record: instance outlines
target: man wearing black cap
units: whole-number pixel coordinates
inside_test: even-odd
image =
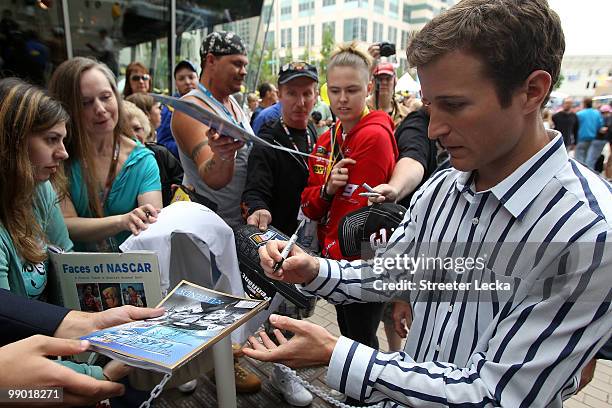
[[[190,60],[182,60],[174,67],[174,75],[177,92],[174,96],[182,97],[192,90],[197,88],[198,78],[196,66]],[[178,149],[171,130],[171,123],[173,108],[163,105],[161,113],[162,117],[161,123],[157,131],[157,142],[165,147],[172,152],[175,157],[179,160]]]
[[[178,112],[173,115],[172,130],[179,147],[179,154],[185,173],[183,183],[195,186],[195,191],[216,203],[218,208],[217,214],[228,224],[233,227],[243,223],[240,208],[240,198],[245,184],[247,162],[250,149],[241,142],[218,134],[202,123],[184,114]],[[204,108],[252,133],[248,117],[231,95],[239,91],[246,76],[248,60],[245,47],[240,37],[233,33],[220,31],[209,34],[202,43],[201,52],[202,73],[197,88],[189,92],[183,98]]]
[[[247,223],[258,227],[265,232],[270,224],[289,236],[297,229],[301,193],[307,183],[308,173],[307,157],[255,145],[252,150],[248,161],[247,182],[242,196],[243,204],[248,216]],[[317,100],[318,76],[316,68],[304,62],[292,62],[281,67],[278,78],[278,91],[282,109],[280,118],[263,126],[257,135],[270,143],[310,154],[316,142],[316,128],[309,120],[310,114]],[[285,374],[279,366],[275,365],[271,374],[272,385],[282,393],[286,401],[295,406],[306,406],[312,402],[313,397],[307,390],[293,379]]]
[[[300,202],[300,194],[306,185],[308,176],[307,157],[258,146],[254,146],[248,161],[247,181],[242,198],[248,212],[247,224],[258,226],[264,232],[270,223],[287,235],[292,235],[296,228]],[[318,75],[315,67],[304,62],[292,62],[281,67],[279,74],[278,87],[282,110],[281,118],[263,127],[259,132],[259,136],[270,143],[297,150],[304,153],[311,153],[316,141],[316,129],[309,121],[309,117],[317,98]]]

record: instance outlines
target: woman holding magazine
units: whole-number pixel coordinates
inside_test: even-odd
[[[103,252],[118,252],[118,247],[131,233],[137,234],[157,219],[157,212],[162,206],[160,175],[153,153],[138,142],[129,137],[131,133],[125,119],[123,104],[118,92],[113,74],[105,65],[87,58],[78,57],[64,62],[56,69],[49,83],[50,94],[66,106],[71,118],[68,128],[68,140],[66,149],[70,156],[64,166],[67,178],[66,196],[62,198],[61,207],[70,236],[75,243],[75,249]]]
[[[68,252],[73,248],[59,208],[57,195],[52,186],[59,176],[59,167],[68,156],[64,144],[69,116],[59,103],[34,86],[15,78],[0,79],[0,98],[3,102],[0,112],[0,161],[5,164],[0,179],[0,288],[33,299],[44,299],[47,282],[47,268],[48,264],[47,247],[52,244]],[[126,366],[112,361],[104,368],[69,362],[61,362],[76,371],[100,379],[118,379],[127,374]]]

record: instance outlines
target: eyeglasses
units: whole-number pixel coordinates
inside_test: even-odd
[[[293,62],[286,64],[281,67],[281,73],[288,71],[291,71],[295,70],[299,71],[304,70],[313,70],[317,69],[314,66],[302,61],[297,61],[299,62]]]
[[[130,80],[135,81],[139,81],[141,80],[146,82],[146,81],[150,80],[151,76],[147,74],[141,75],[135,75],[137,74],[130,76]]]

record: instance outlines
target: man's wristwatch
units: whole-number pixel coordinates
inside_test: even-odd
[[[320,198],[326,201],[330,201],[330,203],[333,199],[334,195],[331,195],[326,192],[326,184],[323,184],[320,191]]]

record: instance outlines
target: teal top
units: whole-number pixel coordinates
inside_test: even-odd
[[[12,239],[4,226],[0,222],[0,287],[30,298],[39,298],[46,287],[48,260],[35,265],[25,261],[17,252]],[[59,207],[57,196],[49,181],[37,185],[35,193],[34,213],[41,225],[43,232],[48,241],[43,243],[43,250],[47,250],[47,243],[60,247],[66,251],[72,250],[73,245],[69,238],[67,229]]]
[[[161,191],[161,186],[159,170],[153,152],[138,142],[136,146],[130,154],[122,168],[115,178],[104,206],[104,216],[121,215],[129,212],[138,207],[137,196],[152,191]],[[78,217],[92,218],[89,207],[88,196],[81,169],[80,161],[75,160],[70,163],[70,195]],[[75,251],[96,251],[96,245],[91,243],[75,242]],[[117,247],[130,236],[130,231],[123,231],[113,237],[113,247]]]

